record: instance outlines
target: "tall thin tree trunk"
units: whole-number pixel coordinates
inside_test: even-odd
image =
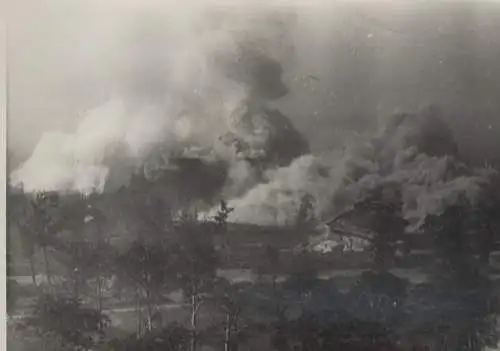
[[[78,264],[75,255],[78,255],[74,252],[72,253],[73,257],[72,261],[73,271],[72,270],[73,278],[73,289],[74,297],[77,298],[79,297],[79,283],[80,273],[77,267],[78,267]]]
[[[34,261],[34,255],[30,255],[29,257],[29,261],[30,269],[31,273],[32,281],[35,287],[38,286],[36,276],[36,271]]]
[[[74,280],[73,293],[75,298],[78,298],[79,296],[78,276],[77,273],[74,273]]]
[[[78,281],[77,272],[73,269],[72,273],[71,271],[72,279],[73,297],[76,299],[78,299],[79,294],[78,289]]]
[[[101,276],[99,273],[97,276],[97,309],[99,314],[101,314],[102,310],[102,285]]]
[[[279,320],[282,316],[282,311],[280,301],[280,297],[277,290],[277,277],[278,276],[274,275],[272,277],[272,289],[274,297],[276,301],[276,307],[275,305],[276,310],[276,314]]]
[[[191,297],[191,324],[192,332],[191,347],[191,351],[196,351],[197,343],[197,320],[198,304],[195,293]]]
[[[234,333],[231,333],[231,351],[237,351],[239,347],[239,341],[235,340],[237,341],[234,340],[235,338],[234,334],[238,334],[240,330],[239,327],[239,319],[238,317],[236,318],[233,317],[232,325]]]
[[[228,312],[226,312],[226,321],[225,334],[224,347],[224,351],[230,351],[230,347],[231,331],[231,320],[230,313]]]
[[[148,332],[153,330],[152,321],[153,313],[151,303],[151,295],[149,291],[149,290],[146,291],[146,295],[147,313],[148,313],[147,318],[147,328]]]
[[[43,246],[43,251],[45,266],[45,271],[48,284],[52,282],[52,276],[49,263],[48,255],[46,246]]]
[[[140,303],[140,299],[138,291],[136,289],[135,295],[136,305],[137,325],[137,333],[138,337],[141,337],[142,335],[142,322],[143,324],[142,318],[141,307]]]

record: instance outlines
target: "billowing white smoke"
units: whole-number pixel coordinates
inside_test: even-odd
[[[328,183],[329,178],[324,167],[312,154],[295,159],[290,166],[277,169],[266,174],[267,182],[259,184],[250,190],[241,198],[230,201],[229,205],[235,209],[230,218],[231,221],[269,225],[292,225],[295,218],[293,214],[298,210],[302,196],[310,193],[320,204],[319,208],[324,207],[329,199],[328,194],[332,184]]]
[[[332,197],[342,184],[343,177],[348,158],[345,152],[336,151],[326,156],[304,155],[293,160],[289,166],[282,167],[266,172],[263,181],[239,197],[230,201],[228,205],[234,209],[229,218],[231,222],[249,223],[261,225],[294,225],[303,196],[308,195],[314,198],[314,210],[317,218],[323,218],[332,212]],[[210,216],[216,214],[217,208],[213,208],[208,214],[202,216]],[[360,142],[364,136],[362,135],[351,142]]]
[[[125,41],[123,47],[109,49],[117,55],[110,65],[117,77],[117,85],[109,101],[87,113],[74,133],[49,133],[44,136],[28,161],[10,175],[14,185],[23,185],[26,191],[46,190],[87,192],[113,189],[127,183],[129,177],[138,167],[145,166],[147,174],[166,168],[172,155],[183,156],[189,155],[227,162],[230,181],[226,187],[224,195],[235,209],[230,220],[267,224],[285,224],[293,222],[303,195],[307,193],[315,197],[317,216],[326,217],[364,196],[368,190],[387,184],[397,183],[403,193],[405,214],[415,225],[428,213],[437,213],[450,201],[463,192],[472,198],[481,179],[468,172],[461,171],[459,162],[454,158],[455,146],[446,127],[429,112],[416,117],[402,116],[384,125],[384,130],[363,148],[332,157],[302,156],[288,164],[294,157],[304,153],[306,148],[300,147],[287,155],[288,151],[301,144],[284,117],[270,111],[261,100],[252,107],[260,111],[247,113],[252,97],[248,81],[229,78],[221,68],[220,62],[238,62],[241,44],[266,48],[269,54],[278,49],[272,30],[264,22],[252,23],[253,18],[263,15],[251,16],[247,9],[211,17],[200,9],[184,11],[147,17],[131,32],[137,34],[135,39]],[[267,171],[263,173],[252,162],[252,158],[262,158]],[[236,155],[232,146],[242,147],[243,151]]]
[[[285,167],[269,174],[265,184],[260,184],[238,199],[230,201],[229,205],[235,209],[229,220],[239,222],[250,222],[258,224],[292,224],[298,212],[302,196],[307,193],[316,197],[316,213],[318,217],[325,219],[363,199],[374,189],[396,187],[402,194],[404,215],[411,225],[411,229],[418,227],[428,214],[439,214],[449,205],[455,202],[459,196],[465,196],[472,201],[476,200],[482,183],[487,180],[486,173],[468,168],[459,161],[456,146],[452,134],[433,109],[428,109],[417,115],[397,115],[384,123],[380,133],[365,144],[336,158],[318,158],[308,156],[297,159],[289,167]],[[326,164],[331,165],[327,176],[320,166]]]
[[[201,7],[154,17],[149,12],[137,28],[133,28],[132,34],[136,36],[123,42],[115,52],[117,87],[109,101],[85,114],[75,133],[50,132],[44,135],[31,156],[22,166],[10,175],[14,186],[22,186],[27,191],[50,190],[62,192],[100,192],[127,184],[130,175],[147,160],[149,169],[165,167],[171,154],[178,156],[188,155],[199,157],[206,156],[227,161],[230,166],[229,174],[236,192],[242,192],[255,183],[249,163],[235,158],[232,146],[220,142],[219,137],[231,133],[240,139],[249,142],[250,149],[263,147],[268,136],[282,133],[272,124],[266,124],[264,120],[250,131],[235,127],[243,116],[249,95],[249,87],[245,82],[232,80],[222,71],[218,61],[221,57],[231,62],[237,62],[241,43],[253,36],[258,39],[266,35],[273,41],[273,34],[264,26],[256,26],[245,19],[244,13],[229,13],[215,20]],[[156,149],[162,149],[162,157],[149,159],[151,152]],[[259,129],[264,129],[263,140],[252,141]],[[237,14],[243,15],[238,17],[242,21],[233,21]]]
[[[45,134],[29,159],[20,169],[14,171],[11,178],[14,184],[22,184],[26,191],[46,190],[87,192],[104,190],[105,185],[111,188],[126,184],[113,177],[126,171],[130,176],[130,171],[138,167],[151,148],[161,145],[163,149],[173,151],[180,144],[196,139],[199,144],[204,140],[196,134],[210,135],[211,129],[202,121],[195,121],[202,116],[182,115],[179,106],[163,104],[159,105],[128,106],[121,98],[109,102],[88,113],[74,134],[55,133],[55,132]],[[203,115],[207,120],[212,117],[212,125],[218,125],[222,129],[226,124],[221,118],[228,115],[223,106],[218,112],[219,117]],[[112,164],[122,169],[110,169]],[[210,143],[199,146],[210,147]],[[110,163],[118,158],[122,161]]]

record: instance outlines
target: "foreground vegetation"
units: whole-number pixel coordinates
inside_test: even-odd
[[[428,281],[416,286],[389,273],[395,262],[394,241],[403,234],[383,235],[389,229],[404,225],[396,208],[369,207],[371,199],[353,207],[352,211],[371,211],[373,228],[379,228],[372,240],[373,264],[348,291],[340,292],[335,279],[317,279],[316,255],[303,246],[284,261],[282,248],[270,246],[261,248],[254,270],[257,278],[250,282],[229,281],[217,275],[217,269],[229,248],[219,244],[227,231],[227,217],[231,210],[222,202],[218,215],[208,221],[199,221],[194,213],[171,214],[161,202],[134,201],[134,221],[139,225],[126,243],[114,244],[105,231],[107,218],[99,208],[99,197],[61,197],[55,194],[43,193],[35,196],[12,194],[10,219],[19,229],[26,258],[31,262],[33,291],[26,294],[35,300],[27,309],[28,313],[11,324],[11,346],[21,341],[24,350],[198,350],[204,347],[228,350],[478,350],[496,343],[495,318],[497,311],[494,285],[488,277],[489,257],[494,243],[497,202],[472,204],[463,199],[439,215],[429,216],[421,227],[433,240],[433,267]],[[134,315],[136,330],[118,333],[110,319],[120,303]],[[16,315],[16,305],[24,298],[19,286],[11,285],[8,290],[10,315]],[[37,281],[38,266],[32,261],[37,250],[42,253],[47,283]],[[304,212],[310,207],[305,203],[297,217],[297,231],[303,230],[311,216]],[[63,278],[54,274],[50,256],[66,271]],[[172,302],[172,293],[181,291],[181,296]]]

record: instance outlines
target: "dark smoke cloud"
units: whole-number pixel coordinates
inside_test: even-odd
[[[51,190],[63,192],[92,192],[113,191],[128,183],[132,174],[141,173],[151,182],[176,172],[182,175],[167,180],[182,189],[197,188],[204,199],[228,178],[223,195],[231,197],[246,190],[260,180],[266,170],[289,164],[294,158],[309,152],[308,143],[294,127],[290,120],[268,104],[288,94],[288,90],[282,80],[282,67],[265,44],[268,36],[273,34],[268,28],[264,34],[261,27],[254,27],[254,23],[232,23],[228,20],[226,25],[211,22],[214,8],[194,7],[170,15],[147,12],[134,13],[131,27],[126,26],[114,56],[119,63],[112,73],[117,76],[115,94],[108,101],[87,112],[73,133],[50,132],[45,134],[28,160],[11,174],[12,182],[28,191]],[[204,172],[214,175],[214,189],[202,195],[199,178],[188,176],[191,172],[198,175]],[[226,173],[221,175],[220,168],[226,166]],[[180,183],[181,179],[186,182],[187,188]]]
[[[488,181],[489,173],[482,169],[473,169],[465,163],[457,148],[457,143],[451,130],[443,120],[439,108],[429,107],[417,114],[397,114],[389,117],[384,123],[379,133],[360,142],[333,157],[314,157],[310,155],[297,159],[289,166],[267,174],[266,181],[250,190],[240,198],[230,201],[230,206],[236,208],[230,219],[235,221],[282,225],[294,223],[302,197],[306,194],[312,195],[316,200],[316,217],[325,219],[353,205],[377,189],[395,189],[402,196],[404,217],[410,222],[412,228],[417,228],[429,214],[440,214],[446,207],[462,196],[476,202],[483,184]]]
[[[476,201],[482,186],[489,179],[482,169],[471,168],[465,163],[457,148],[457,143],[452,132],[443,120],[439,109],[431,107],[425,109],[419,114],[398,114],[389,119],[381,134],[358,152],[347,163],[346,173],[338,190],[334,195],[334,203],[337,208],[345,208],[362,199],[373,190],[383,188],[397,188],[402,197],[404,215],[414,228],[418,227],[428,214],[439,214],[449,205],[457,201],[460,196],[464,196],[472,202]]]
[[[405,185],[409,217],[429,211],[438,211],[444,199],[476,184],[476,176],[453,171],[462,167],[458,156],[494,158],[497,150],[498,68],[495,62],[500,46],[494,5],[448,6],[423,4],[380,6],[343,3],[282,7],[239,3],[235,6],[208,8],[191,3],[173,8],[153,2],[86,2],[84,12],[75,11],[75,3],[50,0],[50,6],[29,6],[32,16],[23,7],[28,0],[15,6],[12,48],[11,113],[14,117],[9,141],[32,156],[11,175],[16,184],[23,182],[26,190],[51,189],[62,191],[111,191],[127,183],[134,172],[141,172],[154,181],[159,173],[175,174],[181,167],[176,160],[189,159],[207,172],[223,167],[223,194],[238,207],[233,219],[288,223],[305,191],[316,196],[319,216],[338,210],[330,199],[342,193],[356,195],[365,189],[390,181]],[[420,106],[436,101],[447,114],[437,120],[433,111],[420,114],[418,118],[402,117],[375,139],[370,139],[394,110],[417,111]],[[254,80],[259,76],[265,77],[281,63],[285,85]],[[44,134],[32,153],[28,141],[37,140],[37,132],[55,129]],[[362,150],[351,150],[350,146],[371,140]],[[81,118],[71,120],[76,111],[84,111]],[[249,74],[259,61],[262,70]],[[283,94],[287,85],[289,94],[273,102]],[[46,43],[35,47],[27,42]],[[222,186],[214,180],[214,189]],[[331,170],[326,176],[323,167]]]

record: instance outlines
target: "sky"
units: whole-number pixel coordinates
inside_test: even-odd
[[[448,111],[448,119],[462,142],[462,147],[473,153],[494,157],[500,142],[497,131],[500,126],[497,116],[500,106],[497,92],[500,87],[500,67],[496,59],[500,51],[500,7],[492,2],[476,2],[476,6],[468,5],[431,4],[424,1],[344,2],[308,1],[290,3],[281,1],[257,2],[230,1],[209,3],[212,8],[225,9],[230,7],[262,34],[267,30],[260,20],[266,14],[288,10],[291,20],[281,29],[268,29],[274,33],[273,50],[284,67],[285,78],[291,93],[277,104],[309,139],[315,152],[322,153],[338,147],[357,132],[376,127],[379,118],[398,110],[413,112],[430,103],[437,103]],[[199,2],[184,1],[182,6],[173,1],[63,0],[16,0],[8,3],[8,85],[8,151],[17,164],[28,157],[45,131],[73,131],[85,112],[105,102],[123,83],[123,72],[128,70],[130,54],[157,47],[153,40],[162,40],[163,30],[177,18],[189,18],[184,25],[191,26],[197,23]],[[127,47],[130,38],[144,22],[153,21],[151,14],[160,20],[158,26],[138,40],[146,45],[135,51]],[[154,49],[148,59],[135,61],[146,67],[157,67],[161,50]],[[157,72],[154,68],[150,73],[154,76]]]

